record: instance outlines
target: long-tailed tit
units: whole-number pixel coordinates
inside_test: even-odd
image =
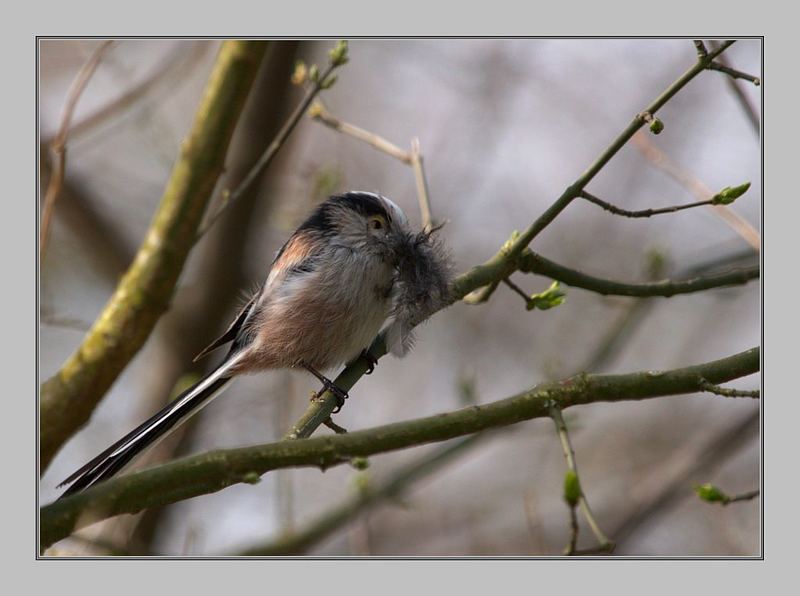
[[[70,485],[62,497],[83,490],[110,477],[212,400],[237,375],[271,369],[301,367],[313,374],[336,395],[340,407],[347,395],[324,376],[322,372],[353,361],[363,354],[374,361],[366,350],[388,318],[392,319],[386,329],[387,346],[401,356],[410,346],[412,328],[446,303],[450,263],[441,243],[428,232],[411,233],[405,214],[393,201],[379,195],[365,192],[350,192],[330,197],[318,207],[279,250],[264,284],[240,311],[226,332],[201,352],[198,358],[230,342],[228,354],[219,366],[161,410],[68,477],[61,485]]]

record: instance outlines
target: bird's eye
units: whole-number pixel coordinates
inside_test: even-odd
[[[385,224],[384,219],[378,216],[370,218],[369,223],[370,228],[375,230],[379,230],[385,228]]]

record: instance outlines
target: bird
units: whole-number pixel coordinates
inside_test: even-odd
[[[351,362],[364,354],[373,369],[376,361],[367,349],[392,313],[397,313],[386,329],[393,352],[402,356],[412,343],[411,328],[446,302],[449,257],[432,238],[432,230],[412,233],[406,215],[398,205],[381,194],[363,191],[351,191],[331,196],[316,207],[279,250],[270,267],[266,280],[237,314],[226,331],[198,354],[196,360],[229,343],[227,355],[212,371],[147,420],[67,477],[58,487],[69,485],[60,498],[81,492],[113,476],[215,398],[236,376],[272,369],[303,368],[324,384],[315,396],[329,389],[336,397],[339,410],[347,397],[323,372]]]

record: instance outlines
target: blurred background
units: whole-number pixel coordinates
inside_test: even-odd
[[[522,230],[551,204],[646,105],[695,61],[692,40],[475,40],[357,40],[350,43],[350,60],[322,99],[329,113],[405,148],[420,138],[435,218],[448,220],[442,232],[461,271],[492,256],[515,228]],[[760,344],[759,282],[665,299],[610,298],[568,287],[565,304],[547,311],[526,311],[522,299],[503,286],[483,305],[455,304],[419,329],[417,347],[403,360],[387,357],[351,391],[351,398],[335,421],[351,431],[501,399],[538,383],[583,371],[620,372],[685,366],[730,355]],[[47,380],[76,348],[133,257],[152,217],[221,42],[184,40],[122,40],[111,45],[78,103],[68,144],[65,186],[55,210],[50,242],[41,268],[40,381]],[[532,248],[550,259],[597,276],[633,282],[758,263],[751,232],[760,230],[761,166],[758,124],[761,89],[711,71],[702,73],[659,112],[665,132],[636,136],[587,187],[591,193],[629,210],[694,202],[696,191],[753,182],[750,191],[729,208],[736,220],[707,207],[646,219],[624,219],[577,200],[535,240]],[[55,499],[59,481],[159,408],[187,374],[201,374],[209,362],[191,363],[193,356],[224,329],[247,293],[265,278],[274,253],[315,204],[336,190],[378,191],[399,203],[416,226],[420,220],[412,168],[352,138],[305,117],[256,187],[228,210],[191,253],[170,309],[84,428],[65,445],[40,481],[41,503]],[[584,488],[601,528],[617,543],[617,555],[757,555],[761,553],[760,499],[720,507],[698,500],[692,486],[709,481],[734,494],[759,488],[759,401],[704,394],[579,407],[565,411]],[[341,518],[303,547],[312,555],[559,555],[569,539],[569,514],[561,496],[565,462],[552,420],[542,419],[500,429],[448,455],[436,468],[401,482],[402,490]],[[241,485],[157,510],[98,523],[55,545],[49,554],[224,555],[282,544],[319,526],[319,520],[442,450],[435,445],[372,457],[368,468],[294,469],[267,474],[258,485]],[[240,379],[144,462],[277,440],[304,411],[317,382],[307,374],[279,371]],[[218,209],[221,189],[234,187],[266,147],[304,92],[289,82],[296,59],[324,65],[335,40],[273,42],[251,93],[211,209]],[[39,50],[40,141],[45,149],[55,133],[70,84],[100,40],[41,40]],[[760,76],[761,41],[740,40],[723,55],[733,67]],[[551,280],[518,274],[512,279],[527,292],[543,291]],[[595,542],[582,518],[579,547],[590,548]],[[46,186],[51,166],[43,149],[41,179]],[[760,382],[755,375],[731,386],[754,389]]]

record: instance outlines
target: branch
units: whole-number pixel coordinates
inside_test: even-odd
[[[96,48],[77,74],[70,87],[64,107],[58,131],[50,145],[53,158],[53,171],[45,195],[42,213],[40,236],[40,261],[44,259],[44,255],[46,251],[53,211],[64,182],[66,162],[66,145],[70,130],[70,126],[77,103],[93,74],[98,66],[103,55],[113,42],[109,40],[102,43]]]
[[[561,195],[526,231],[501,247],[497,254],[483,264],[472,268],[455,279],[450,288],[450,304],[479,289],[477,302],[486,300],[501,281],[517,270],[519,258],[533,239],[555,219],[613,157],[635,134],[646,122],[644,114],[653,115],[695,77],[705,69],[708,63],[727,49],[734,41],[726,41],[704,58],[700,59],[642,111],[638,113],[622,133],[608,146],[588,169],[570,186]],[[331,414],[336,406],[336,398],[329,390],[314,401],[304,415],[287,434],[284,438],[301,438],[310,436]],[[362,356],[351,364],[334,380],[334,385],[348,392],[363,374],[372,367]],[[380,335],[368,349],[377,360],[387,353],[384,338]]]
[[[620,208],[600,199],[584,190],[580,192],[580,197],[599,206],[605,210],[617,215],[632,218],[646,218],[655,215],[671,213],[696,207],[714,204],[712,199],[705,200],[692,203],[661,208],[632,211]]]
[[[182,144],[180,155],[174,167],[149,230],[134,260],[108,303],[79,347],[56,374],[42,385],[40,399],[40,471],[44,470],[63,443],[88,420],[95,406],[148,337],[160,316],[167,309],[178,278],[195,239],[198,225],[223,167],[228,146],[249,90],[267,45],[261,42],[227,41],[222,45],[189,134]]]
[[[634,146],[641,151],[646,159],[654,166],[663,171],[687,189],[699,200],[714,199],[715,193],[696,176],[675,163],[651,141],[647,134],[636,134],[633,140]],[[721,219],[747,242],[756,252],[760,251],[760,234],[749,222],[726,205],[722,204],[713,205],[712,212]]]
[[[411,153],[402,149],[381,136],[346,122],[334,116],[327,110],[322,102],[316,101],[309,112],[312,119],[317,121],[336,131],[366,143],[376,149],[408,165],[412,164],[413,158]]]
[[[709,64],[708,69],[724,73],[733,78],[746,80],[752,83],[756,86],[760,86],[761,82],[759,77],[754,76],[735,69],[715,61],[714,61]]]
[[[621,282],[595,277],[563,266],[547,259],[527,249],[520,260],[519,271],[543,275],[564,283],[570,286],[577,287],[604,295],[614,295],[640,297],[670,297],[676,295],[698,292],[720,287],[744,284],[751,280],[759,278],[760,272],[759,266],[735,269],[726,272],[682,280],[664,280],[638,284]]]
[[[704,391],[709,392],[726,397],[739,397],[760,398],[760,390],[739,390],[722,387],[708,382],[701,383],[701,389]]]
[[[148,470],[111,479],[88,490],[59,500],[42,508],[40,512],[41,547],[45,548],[79,528],[115,515],[137,511],[219,491],[233,484],[258,482],[261,475],[275,469],[300,466],[326,468],[348,462],[354,457],[372,455],[462,436],[531,419],[549,416],[549,409],[554,403],[562,409],[580,404],[634,400],[697,392],[704,381],[722,383],[759,371],[760,348],[755,348],[720,360],[668,371],[646,371],[617,375],[581,375],[559,382],[542,384],[509,398],[480,406],[473,406],[448,413],[340,435],[288,441],[237,449],[216,451],[180,460]]]
[[[726,77],[726,82],[742,108],[758,139],[760,131],[760,118],[756,108],[751,102],[737,79],[730,77]],[[717,57],[716,62],[724,66],[728,66],[727,60],[723,54]],[[716,42],[710,41],[712,47],[716,47]]]
[[[563,416],[558,405],[552,404],[549,409],[549,413],[554,422],[562,447],[569,471],[574,475],[574,488],[571,492],[565,485],[565,497],[570,507],[571,535],[570,542],[565,552],[568,555],[576,554],[578,527],[575,512],[575,504],[579,505],[584,516],[599,544],[599,548],[606,552],[612,552],[615,544],[605,536],[600,528],[592,512],[584,493],[579,477],[574,452]],[[572,492],[577,494],[568,494]]]
[[[508,247],[504,246],[495,256],[481,266],[476,267],[454,281],[454,294],[461,298],[477,288],[489,285],[490,289],[482,294],[480,300],[485,301],[500,281],[514,271],[514,261],[538,234],[548,226],[580,193],[584,188],[634,135],[646,122],[646,115],[651,117],[685,86],[707,67],[708,63],[735,42],[727,41],[718,48],[701,58],[643,110],[638,113],[623,131],[601,154],[577,180],[565,190],[559,198],[526,230]]]

